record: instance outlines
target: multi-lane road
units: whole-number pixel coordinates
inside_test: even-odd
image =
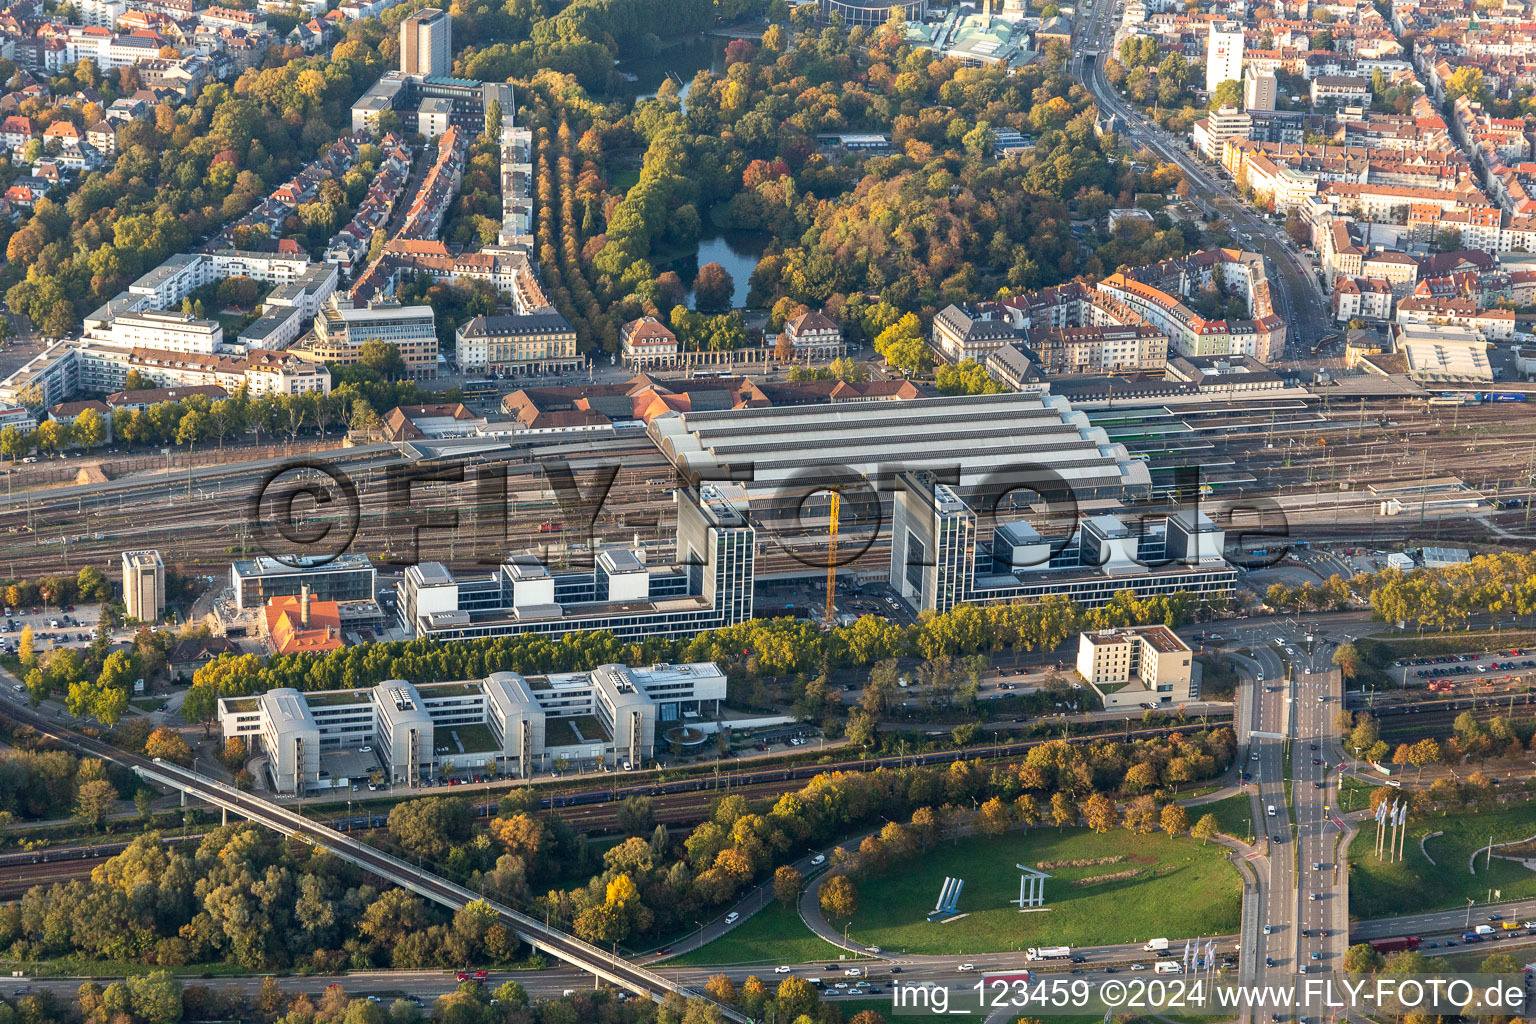
[[[1348,941],[1347,872],[1341,866],[1349,828],[1335,810],[1337,747],[1334,716],[1342,697],[1340,676],[1330,663],[1333,644],[1292,624],[1270,619],[1262,628],[1267,634],[1250,638],[1238,713],[1240,747],[1246,751],[1245,769],[1254,777],[1251,798],[1257,851],[1248,861],[1258,876],[1258,891],[1245,900],[1239,977],[1245,982],[1278,982],[1298,973],[1339,970]]]
[[[1183,140],[1173,138],[1142,115],[1111,86],[1104,72],[1104,62],[1112,55],[1116,29],[1116,7],[1112,0],[1100,0],[1081,28],[1080,42],[1072,59],[1074,78],[1085,83],[1093,94],[1102,114],[1115,114],[1126,127],[1123,135],[1128,141],[1148,149],[1182,169],[1194,196],[1209,208],[1219,211],[1244,238],[1245,246],[1262,253],[1268,260],[1278,313],[1287,321],[1287,340],[1293,354],[1306,355],[1319,340],[1330,333],[1326,301],[1309,263],[1293,248],[1282,227],[1251,210],[1184,148]]]

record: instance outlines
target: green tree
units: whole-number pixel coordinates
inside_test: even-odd
[[[1243,87],[1240,81],[1229,79],[1220,83],[1211,95],[1208,105],[1208,110],[1217,110],[1223,107],[1234,107],[1241,108],[1243,96]]]
[[[116,792],[111,783],[105,780],[92,780],[81,785],[77,793],[75,809],[75,818],[89,827],[99,830],[103,827],[117,797]]]
[[[126,982],[133,1013],[148,1024],[176,1024],[181,1020],[183,1012],[181,982],[168,971],[162,969],[147,974],[130,976]]]
[[[1349,947],[1346,951],[1344,959],[1344,968],[1347,972],[1355,974],[1375,973],[1380,970],[1384,963],[1384,958],[1368,943],[1359,943]]]
[[[394,344],[377,339],[364,340],[358,351],[358,363],[376,373],[385,380],[398,380],[406,374],[406,365],[398,347]]]

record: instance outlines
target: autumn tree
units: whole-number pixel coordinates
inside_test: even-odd
[[[1000,797],[993,797],[981,804],[977,814],[976,823],[978,831],[987,836],[1000,836],[1008,830],[1012,823],[1008,805]]]
[[[145,755],[153,759],[161,759],[184,765],[191,764],[192,752],[185,740],[173,730],[162,727],[153,731],[146,740]]]
[[[1352,642],[1348,642],[1337,647],[1332,656],[1332,663],[1338,666],[1344,679],[1351,680],[1357,676],[1360,666],[1360,655],[1358,650]]]
[[[1170,803],[1163,807],[1160,817],[1160,826],[1165,833],[1175,836],[1184,834],[1190,830],[1190,822],[1188,812],[1181,805]]]
[[[700,311],[723,312],[732,308],[734,293],[734,283],[728,271],[719,262],[710,262],[701,267],[694,282],[695,308]]]
[[[1106,833],[1116,826],[1117,808],[1115,802],[1102,793],[1094,793],[1083,803],[1083,816],[1089,828],[1098,833]]]
[[[818,892],[821,909],[828,917],[837,918],[849,917],[858,911],[858,894],[852,882],[845,874],[839,874],[825,881]]]
[[[1058,791],[1051,796],[1050,807],[1051,822],[1060,829],[1068,825],[1076,825],[1079,817],[1079,810],[1076,804],[1064,792]]]
[[[1199,818],[1191,830],[1191,836],[1201,840],[1202,845],[1206,845],[1207,841],[1220,833],[1220,823],[1214,814],[1208,813]]]

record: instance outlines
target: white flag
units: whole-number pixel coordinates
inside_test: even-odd
[[[1183,953],[1183,965],[1185,970],[1188,971],[1191,963],[1191,950],[1189,940],[1186,940],[1186,942]]]
[[[1387,805],[1385,799],[1377,805],[1374,819],[1378,824],[1384,822],[1387,811]]]
[[[1214,938],[1208,942],[1206,952],[1206,966],[1208,970],[1213,969],[1215,964],[1214,957]]]
[[[1405,801],[1401,806],[1399,812],[1398,820],[1397,824],[1405,827],[1408,809],[1408,805]]]

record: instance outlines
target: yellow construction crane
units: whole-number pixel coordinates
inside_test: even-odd
[[[829,547],[826,588],[825,621],[826,628],[830,629],[834,626],[836,573],[840,498],[840,492],[833,488],[830,492]]]

